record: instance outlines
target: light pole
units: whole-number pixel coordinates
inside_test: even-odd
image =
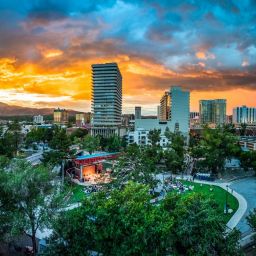
[[[226,185],[226,199],[225,212],[227,215],[228,211],[228,185]]]

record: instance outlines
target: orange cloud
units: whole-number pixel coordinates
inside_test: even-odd
[[[127,67],[127,72],[128,72],[140,75],[144,75],[162,77],[167,77],[174,76],[177,74],[171,70],[164,67],[163,65],[157,64],[152,63],[148,61],[138,60],[140,61],[130,62],[129,63]]]
[[[230,72],[224,75],[219,71],[210,69],[206,69],[204,62],[198,62],[197,64],[184,66],[179,72],[175,72],[169,68],[155,62],[149,59],[141,59],[128,55],[122,54],[111,57],[101,58],[91,58],[73,61],[67,64],[63,54],[58,58],[44,58],[36,63],[31,62],[23,63],[19,63],[19,60],[12,58],[0,58],[0,101],[13,104],[41,107],[55,107],[59,106],[81,110],[90,111],[91,85],[91,63],[103,63],[113,61],[117,62],[120,68],[123,78],[123,100],[124,112],[133,112],[134,105],[140,104],[143,108],[144,114],[149,113],[156,114],[156,107],[159,103],[160,98],[163,92],[175,84],[179,84],[183,86],[187,89],[191,89],[191,110],[198,110],[198,101],[201,99],[216,98],[226,98],[228,102],[228,112],[231,113],[233,106],[245,104],[253,105],[256,97],[256,93],[248,89],[227,90],[238,85],[236,84],[228,85],[226,81],[232,82],[244,78],[246,74],[242,72],[238,73]],[[218,84],[218,92],[215,88],[216,83]],[[56,63],[62,63],[58,67]],[[242,94],[245,98],[240,98]]]
[[[215,59],[215,55],[211,53],[202,51],[197,51],[199,52],[195,52],[197,53],[195,54],[198,59],[202,59],[204,60],[211,59]]]
[[[199,59],[206,59],[206,54],[204,52],[200,51],[198,52],[196,52],[196,57]]]
[[[40,46],[36,47],[38,48],[43,57],[48,58],[52,58],[60,56],[63,54],[63,51],[62,51],[58,49],[48,48],[45,46]]]

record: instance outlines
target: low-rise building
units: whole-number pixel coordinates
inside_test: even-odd
[[[133,114],[124,114],[121,116],[121,120],[122,126],[127,127],[135,126],[134,125],[135,115]]]
[[[85,126],[85,125],[90,123],[91,119],[91,113],[77,113],[75,117],[76,117],[76,126],[79,127]]]
[[[190,128],[200,127],[200,117],[199,112],[190,112]]]
[[[233,108],[233,123],[236,124],[242,124],[240,123],[251,124],[256,123],[256,108],[244,106],[239,107]]]
[[[240,138],[239,143],[243,150],[247,151],[251,150],[249,151],[256,151],[256,137],[254,136],[244,136]]]
[[[136,143],[138,145],[142,145],[140,146],[146,145],[150,145],[151,143],[150,139],[148,138],[149,132],[149,130],[146,130],[142,128],[140,128],[136,130],[128,133],[127,137],[126,135],[127,143],[130,144]],[[165,135],[161,134],[160,137],[160,141],[159,145],[164,148],[166,147],[169,141],[168,140]]]
[[[43,124],[44,123],[44,119],[42,115],[38,115],[33,117],[33,122],[37,124]]]

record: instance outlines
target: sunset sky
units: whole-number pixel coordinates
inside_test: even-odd
[[[111,0],[0,0],[0,102],[16,105],[39,107],[64,107],[84,111],[90,111],[91,82],[91,63],[118,62],[123,78],[123,113],[132,113],[135,105],[142,105],[143,114],[155,114],[161,95],[173,85],[179,85],[191,91],[191,111],[198,111],[198,99],[226,98],[228,113],[236,106],[241,105],[256,106],[256,2],[247,0],[235,1],[212,1],[140,0],[119,1]]]

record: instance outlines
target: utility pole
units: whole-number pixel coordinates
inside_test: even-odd
[[[227,215],[228,211],[228,185],[226,185],[226,199],[225,212]]]
[[[62,187],[64,187],[64,161],[66,160],[62,159],[61,166],[62,182]]]

